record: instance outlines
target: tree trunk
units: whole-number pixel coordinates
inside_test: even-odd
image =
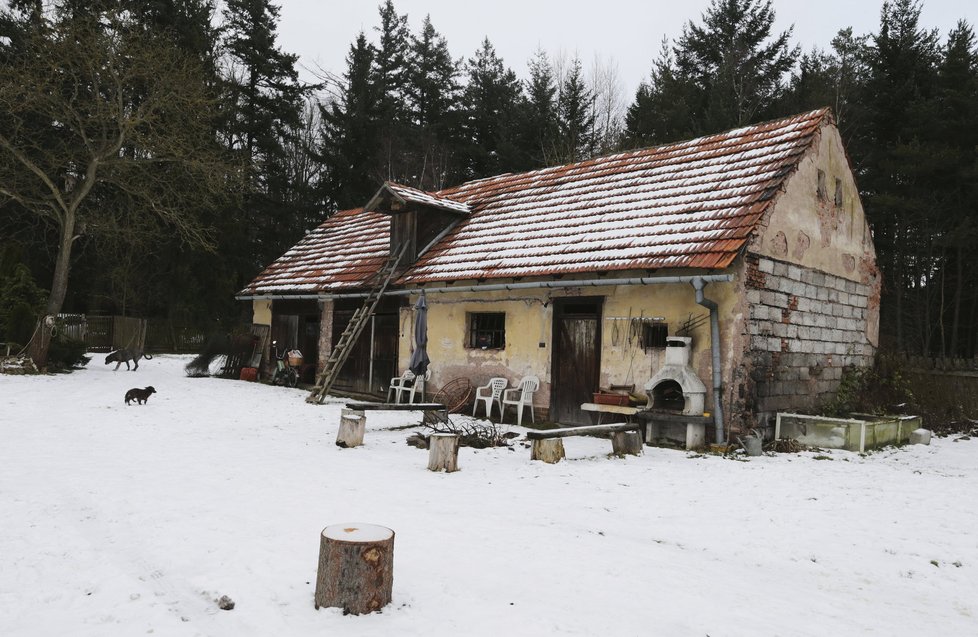
[[[540,460],[547,463],[553,464],[558,462],[565,457],[565,452],[562,440],[558,437],[549,439],[533,440],[531,450],[531,460]]]
[[[626,454],[633,455],[641,455],[643,448],[643,442],[641,436],[638,432],[630,431],[625,431],[621,432],[614,432],[612,435],[613,454],[620,457]]]
[[[377,611],[390,603],[392,596],[394,531],[381,526],[368,524],[338,524],[326,527],[322,532],[314,603],[317,610],[322,606],[342,608],[344,614],[362,614]]]
[[[341,417],[340,426],[337,434],[336,445],[342,448],[350,448],[362,445],[365,431],[365,415],[363,411],[350,409],[343,409]]]
[[[458,461],[459,437],[457,434],[435,433],[430,436],[429,443],[429,454],[428,469],[432,471],[440,471],[453,472],[458,470]]]
[[[955,287],[953,303],[954,303],[952,318],[951,335],[951,344],[950,349],[952,357],[965,356],[960,350],[958,336],[960,324],[960,314],[963,290],[963,248],[960,244],[956,250],[955,258],[956,264],[956,270]]]

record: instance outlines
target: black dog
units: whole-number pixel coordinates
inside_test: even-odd
[[[133,361],[134,365],[132,372],[138,370],[138,362],[140,358],[144,358],[149,361],[153,357],[140,351],[133,351],[124,348],[116,351],[112,352],[106,357],[105,364],[109,364],[113,362],[117,363],[116,367],[114,371],[117,371],[123,362],[127,365],[127,370],[130,369],[129,361]]]
[[[155,387],[150,386],[143,389],[135,388],[128,390],[125,396],[125,404],[128,406],[132,400],[136,400],[138,404],[145,404],[151,394],[156,393]]]

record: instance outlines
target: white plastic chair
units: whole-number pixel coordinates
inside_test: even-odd
[[[487,385],[476,388],[475,397],[475,402],[473,408],[473,416],[476,416],[477,410],[480,402],[485,404],[486,417],[491,420],[491,413],[493,404],[498,404],[501,420],[503,409],[501,398],[502,394],[508,384],[508,379],[500,377],[494,377],[489,380]]]
[[[403,394],[408,394],[406,403],[414,403],[416,395],[420,394],[421,402],[424,402],[424,394],[426,382],[431,378],[431,369],[429,368],[423,376],[416,376],[408,370],[404,374],[411,374],[410,378],[403,381],[411,383],[408,385],[401,384],[396,387],[392,385],[391,389],[395,391],[395,403],[401,403]],[[402,375],[401,379],[404,379],[404,375]]]
[[[387,399],[387,403],[391,402],[392,394],[395,398],[395,403],[399,402],[399,398],[401,390],[408,390],[413,383],[415,375],[411,370],[405,370],[405,372],[399,377],[392,378],[389,385]]]
[[[524,407],[529,407],[531,415],[531,423],[535,422],[533,407],[533,393],[539,389],[539,379],[535,376],[526,376],[519,383],[516,388],[504,390],[502,395],[501,410],[504,415],[505,405],[513,405],[517,411],[517,424],[521,426],[522,416]]]

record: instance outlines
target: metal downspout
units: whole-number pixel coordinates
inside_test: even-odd
[[[709,309],[710,315],[713,386],[715,433],[717,445],[725,442],[723,413],[722,408],[722,379],[720,353],[720,335],[718,315],[718,306],[715,301],[705,298],[703,291],[707,282],[700,277],[696,277],[691,282],[695,290],[696,302],[700,305]]]

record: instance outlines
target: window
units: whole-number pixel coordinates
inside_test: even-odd
[[[668,335],[668,327],[666,323],[656,322],[643,324],[642,344],[644,349],[665,348],[667,343],[666,339]]]
[[[826,180],[826,176],[824,171],[818,168],[817,173],[817,195],[818,199],[823,201],[827,200]]]
[[[843,197],[842,180],[837,178],[835,181],[835,189],[834,202],[837,207],[841,207],[844,202]]]
[[[468,313],[467,317],[468,325],[468,338],[467,347],[481,349],[505,349],[505,313]]]

